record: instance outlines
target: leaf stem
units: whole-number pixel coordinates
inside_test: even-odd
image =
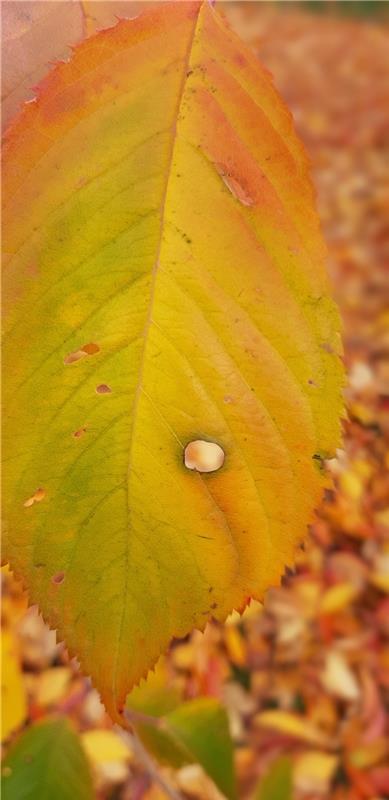
[[[162,718],[151,715],[132,709],[127,708],[123,711],[123,715],[126,721],[130,723],[131,727],[137,724],[143,724],[150,725],[157,728],[165,728],[164,721]]]
[[[144,746],[134,730],[131,733],[120,728],[120,735],[128,745],[138,760],[143,766],[152,780],[160,787],[171,800],[183,800],[182,796],[166,779],[160,772],[159,767]],[[130,722],[131,720],[131,712],[127,717],[127,709],[124,714]],[[153,718],[155,723],[157,718]]]

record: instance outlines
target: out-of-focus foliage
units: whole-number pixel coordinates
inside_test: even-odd
[[[2,738],[7,739],[13,731],[19,728],[24,721],[27,714],[27,705],[22,677],[21,675],[19,654],[18,649],[18,642],[12,630],[7,629],[1,632],[1,646],[2,668],[1,684],[2,690],[1,717],[1,724]]]
[[[293,766],[290,758],[282,757],[273,762],[270,766],[267,772],[262,778],[257,792],[255,796],[255,800],[293,800]]]
[[[288,0],[288,8],[289,12],[305,10],[305,12],[323,14],[327,16],[350,16],[370,18],[375,17],[388,19],[388,11],[387,4],[381,0],[302,0],[302,3],[297,0]],[[285,0],[270,0],[279,11],[281,5],[285,4]]]
[[[280,757],[286,755],[293,761],[293,800],[367,800],[389,796],[388,742],[389,632],[388,382],[387,203],[389,118],[387,34],[380,26],[285,10],[252,3],[245,7],[229,4],[230,23],[250,42],[269,68],[292,110],[312,160],[321,216],[330,250],[330,268],[344,321],[345,353],[349,374],[344,448],[329,467],[326,497],[305,548],[300,551],[296,570],[287,574],[282,587],[269,592],[264,608],[255,605],[223,627],[210,625],[205,633],[173,644],[166,663],[178,699],[209,696],[221,699],[227,709],[234,743],[240,798],[252,798],[258,784]],[[123,800],[167,800],[131,748],[125,745],[107,718],[97,696],[33,609],[26,612],[22,589],[4,572],[4,626],[16,637],[21,656],[21,678],[28,710],[28,725],[55,712],[67,714],[76,725],[93,766],[96,790],[104,800],[114,796]],[[187,798],[205,800],[216,798],[216,790],[198,766],[190,764],[176,770],[163,766],[159,773]]]
[[[65,718],[36,723],[27,729],[10,749],[2,765],[2,800],[58,800],[93,800],[94,793],[90,767],[78,736]]]
[[[141,685],[133,690],[126,701],[127,717],[150,752],[161,762],[178,768],[186,764],[198,763],[229,800],[234,800],[236,792],[232,742],[229,730],[229,720],[225,709],[218,699],[211,697],[200,697],[190,700],[185,700],[167,667],[166,659],[162,658],[155,669]]]

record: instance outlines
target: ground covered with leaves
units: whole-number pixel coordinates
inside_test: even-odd
[[[222,700],[228,711],[235,750],[240,797],[247,799],[274,759],[287,755],[293,762],[293,797],[297,800],[382,800],[389,796],[389,413],[389,254],[388,250],[389,116],[388,34],[383,24],[312,15],[303,11],[279,9],[265,3],[231,4],[226,8],[232,25],[254,48],[271,72],[294,117],[311,159],[321,218],[329,248],[329,267],[344,323],[345,359],[349,377],[345,393],[347,410],[344,445],[337,458],[325,465],[328,486],[314,526],[298,555],[296,567],[285,576],[281,586],[269,590],[263,607],[255,603],[240,617],[235,613],[224,626],[209,625],[206,632],[172,644],[166,666],[170,682],[188,698],[211,695]],[[56,712],[69,716],[79,731],[94,768],[97,797],[125,800],[156,800],[166,795],[140,757],[112,726],[96,693],[43,623],[36,609],[30,609],[20,587],[3,569],[4,698],[5,736],[11,739],[20,728]],[[217,791],[199,767],[192,765],[176,770],[159,765],[158,774],[185,797],[206,800],[218,797]]]

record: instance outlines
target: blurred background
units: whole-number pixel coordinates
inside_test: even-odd
[[[293,571],[288,571],[279,587],[269,590],[264,605],[249,605],[242,617],[232,615],[224,626],[210,624],[205,631],[173,643],[157,677],[156,696],[166,697],[167,687],[185,699],[215,697],[227,711],[233,743],[239,797],[272,800],[384,800],[389,797],[389,227],[389,71],[388,3],[382,2],[343,2],[339,0],[304,2],[220,2],[231,26],[252,48],[273,75],[276,86],[287,103],[310,156],[320,216],[329,251],[328,267],[342,315],[348,383],[345,393],[348,415],[343,448],[326,467],[328,479],[323,502]],[[79,732],[92,770],[96,796],[102,800],[161,800],[178,795],[195,800],[214,800],[222,795],[199,764],[179,766],[156,749],[152,768],[143,753],[114,729],[91,685],[45,625],[7,568],[3,568],[3,732],[5,748],[35,721],[65,714]],[[144,4],[129,2],[7,2],[3,3],[3,123],[7,123],[24,100],[34,96],[30,89],[45,73],[50,60],[70,56],[67,45],[115,21],[115,15],[134,16]],[[280,763],[282,767],[266,794],[264,781]]]

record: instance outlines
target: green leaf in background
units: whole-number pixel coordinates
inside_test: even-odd
[[[273,762],[268,771],[262,779],[258,788],[254,796],[254,800],[293,800],[292,765],[292,760],[286,757],[282,757]]]
[[[178,768],[188,763],[188,756],[167,731],[164,716],[181,704],[183,700],[183,693],[172,682],[166,666],[166,659],[161,657],[154,671],[150,671],[146,680],[142,680],[139,686],[133,689],[127,698],[126,707],[130,715],[131,722],[142,742],[149,752],[162,763]],[[144,724],[141,720],[148,717],[153,718],[149,724]]]
[[[176,740],[181,743],[190,756],[190,762],[199,763],[221,791],[230,800],[236,799],[236,790],[233,760],[233,747],[229,729],[228,717],[225,709],[215,698],[203,697],[184,703],[165,717],[168,729]]]
[[[157,665],[155,672],[149,674],[148,678],[128,696],[126,706],[129,713],[129,717],[144,745],[154,757],[162,763],[178,768],[186,764],[195,763],[200,764],[222,793],[230,800],[236,800],[236,789],[233,759],[233,747],[230,735],[227,713],[216,698],[204,697],[182,702],[182,693],[169,681],[164,659]]]
[[[33,725],[20,737],[12,747],[4,760],[2,770],[2,800],[94,800],[95,796],[89,766],[78,737],[66,719],[59,718]]]

